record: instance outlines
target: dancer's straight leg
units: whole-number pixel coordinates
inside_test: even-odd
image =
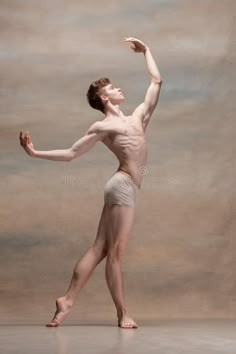
[[[137,324],[131,318],[128,313],[124,298],[124,286],[121,268],[121,259],[124,252],[133,223],[134,217],[134,208],[118,205],[109,206],[107,211],[108,237],[108,247],[105,272],[107,283],[114,303],[116,307],[119,326],[123,328],[137,328]]]

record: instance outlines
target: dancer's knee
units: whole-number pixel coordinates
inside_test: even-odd
[[[103,246],[93,245],[92,248],[95,254],[98,259],[102,259],[107,256],[108,249],[106,245]]]
[[[107,259],[109,259],[109,261],[114,262],[120,261],[124,253],[125,247],[125,242],[120,241],[120,242],[113,244],[115,245],[110,246],[107,252]]]

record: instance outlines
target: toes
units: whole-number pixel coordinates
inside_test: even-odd
[[[50,322],[57,324],[61,323],[60,322],[60,320],[58,319],[54,319]]]
[[[121,328],[138,328],[137,324],[134,322],[127,322],[124,320],[120,321],[122,320],[118,320],[118,326]]]
[[[60,321],[56,319],[54,319],[46,325],[49,327],[55,327],[59,325]]]
[[[56,327],[60,324],[51,322],[46,325],[48,327]]]
[[[123,328],[134,328],[134,325],[132,324],[124,324],[119,327]]]

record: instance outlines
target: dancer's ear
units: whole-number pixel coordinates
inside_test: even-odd
[[[105,95],[101,95],[100,97],[103,103],[106,103],[108,101],[108,97]]]

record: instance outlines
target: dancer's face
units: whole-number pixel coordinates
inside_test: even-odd
[[[120,88],[116,88],[110,83],[102,89],[101,94],[101,98],[106,97],[111,103],[115,105],[117,104],[121,104],[124,100],[125,98]]]

